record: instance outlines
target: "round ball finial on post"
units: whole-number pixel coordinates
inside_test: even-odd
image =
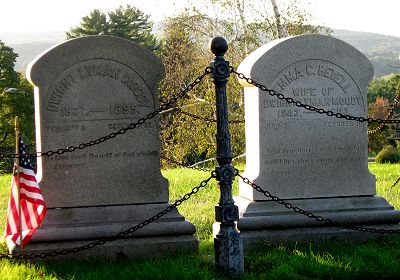
[[[218,36],[210,40],[210,44],[209,45],[212,52],[214,54],[217,56],[222,56],[227,52],[228,48],[228,44],[225,38]]]

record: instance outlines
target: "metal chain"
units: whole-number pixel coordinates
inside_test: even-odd
[[[400,176],[396,179],[395,183],[390,187],[392,188],[396,186],[400,181]]]
[[[195,194],[202,188],[206,187],[209,181],[213,178],[215,178],[215,174],[213,171],[212,174],[209,178],[204,180],[197,186],[193,187],[191,191],[183,196],[182,198],[177,200],[171,205],[167,207],[162,211],[148,219],[130,228],[115,235],[105,238],[100,239],[82,246],[72,248],[49,252],[45,252],[26,254],[0,254],[0,259],[33,259],[51,257],[55,257],[61,255],[65,255],[75,253],[93,248],[99,246],[104,245],[105,243],[114,241],[125,237],[155,221],[162,217],[176,208],[184,202],[191,198],[191,196]]]
[[[400,100],[400,86],[399,86],[396,93],[396,98],[395,96],[394,102],[391,107],[385,119],[386,120],[387,120],[393,117],[395,110],[398,108]],[[373,129],[368,131],[368,133],[369,135],[374,134],[381,130],[385,127],[385,124],[380,124],[379,126]]]
[[[29,144],[25,144],[25,147],[32,147],[36,146],[36,142],[33,142]]]
[[[211,73],[212,69],[209,67],[207,67],[202,75],[198,76],[193,82],[188,85],[175,96],[170,99],[165,103],[160,105],[158,109],[154,111],[139,119],[135,122],[130,123],[129,125],[107,135],[88,142],[79,144],[75,146],[70,146],[66,148],[61,148],[56,150],[52,150],[45,152],[28,153],[27,156],[30,157],[52,156],[57,154],[60,155],[66,153],[74,152],[76,150],[81,150],[94,145],[100,144],[119,135],[125,134],[128,130],[132,130],[143,124],[147,121],[153,118],[161,112],[171,107],[176,103],[178,99],[183,97],[191,90],[202,81],[203,78]],[[0,153],[0,158],[18,158],[19,154],[15,154]]]
[[[189,166],[184,164],[180,162],[167,157],[165,155],[161,155],[160,157],[165,160],[169,162],[173,163],[181,167],[196,170],[206,172],[213,172],[212,170],[198,167]]]
[[[196,119],[199,119],[208,122],[217,122],[217,120],[216,119],[212,119],[199,116],[182,110],[183,109],[178,108],[174,108],[176,111],[180,113]],[[246,121],[242,120],[231,120],[233,121],[228,121],[228,123],[234,124],[243,123]]]
[[[184,168],[196,170],[206,172],[213,172],[213,170],[199,167],[191,166],[187,165],[183,163],[172,159],[165,156],[166,155],[161,155],[160,157],[167,161],[175,164],[179,166]],[[239,172],[243,172],[243,170],[239,170]],[[231,159],[234,160],[235,158]]]
[[[263,189],[261,187],[254,183],[249,179],[239,174],[239,170],[236,170],[236,175],[240,177],[243,181],[245,183],[251,186],[252,188],[261,193],[266,197],[284,206],[288,209],[290,209],[297,213],[304,215],[309,218],[316,220],[318,222],[324,223],[331,226],[342,227],[342,228],[351,230],[371,233],[386,234],[399,234],[400,230],[387,230],[383,229],[367,228],[354,225],[335,222],[330,219],[323,217],[300,208],[295,206],[288,202],[278,197],[271,194],[270,192]]]
[[[263,91],[267,92],[269,95],[274,96],[281,100],[285,100],[288,104],[293,104],[297,107],[300,107],[305,109],[311,111],[321,114],[324,114],[331,117],[335,117],[341,119],[351,120],[361,122],[375,123],[382,124],[400,124],[400,119],[375,119],[368,117],[368,118],[357,116],[348,115],[340,113],[335,113],[331,111],[305,104],[290,97],[287,97],[283,94],[267,88],[265,85],[260,84],[256,82],[252,79],[247,77],[242,73],[237,73],[231,65],[230,71],[238,76],[239,79],[243,79],[248,83],[257,87]]]

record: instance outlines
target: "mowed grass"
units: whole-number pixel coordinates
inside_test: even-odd
[[[212,233],[212,225],[214,221],[214,207],[219,201],[219,190],[216,181],[212,180],[207,187],[203,188],[188,201],[184,202],[178,209],[188,220],[195,224],[197,231],[196,236],[200,241],[200,254],[180,254],[144,260],[127,260],[108,263],[104,262],[95,263],[87,262],[69,262],[46,264],[37,264],[4,260],[0,260],[0,279],[135,279],[226,279],[214,269],[214,257]],[[390,236],[366,242],[352,242],[338,241],[300,244],[262,245],[255,249],[245,251],[245,273],[242,279],[400,279],[400,236]],[[394,164],[370,164],[369,168],[377,177],[377,194],[386,197],[391,204],[400,210],[400,185],[390,188],[400,174],[400,165]],[[180,198],[203,180],[208,178],[210,173],[178,168],[163,171],[163,175],[169,179],[171,203]],[[0,227],[4,228],[5,217],[11,179],[10,175],[0,176]],[[237,181],[233,190],[237,194]],[[6,252],[3,245],[2,252]]]
[[[396,209],[400,209],[400,181],[396,186],[392,187],[393,185],[400,176],[400,164],[380,164],[370,163],[369,166],[370,171],[376,176],[377,195],[385,197],[391,205],[393,205]]]

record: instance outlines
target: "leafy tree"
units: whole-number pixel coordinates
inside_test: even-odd
[[[375,102],[371,103],[369,107],[369,116],[376,119],[385,119],[389,112],[389,102],[387,98],[381,97],[379,95]]]
[[[382,126],[370,125],[370,131],[374,131],[368,135],[369,141],[368,145],[368,149],[370,153],[377,154],[384,146],[388,144],[388,137],[393,134],[393,129],[389,126]],[[388,99],[382,97],[378,97],[375,102],[369,104],[369,108],[368,112],[370,117],[377,119],[385,119],[388,115],[390,107]]]
[[[92,11],[89,15],[82,18],[81,25],[77,27],[71,28],[69,32],[65,32],[68,39],[91,35],[111,35],[127,39],[144,46],[153,51],[159,50],[160,44],[157,40],[156,36],[152,34],[152,23],[149,19],[149,15],[145,14],[134,6],[128,5],[126,7],[120,6],[114,11],[109,12],[106,14],[97,9]]]
[[[395,95],[400,91],[400,75],[393,74],[374,79],[370,83],[367,89],[369,106],[369,116],[378,119],[385,119],[388,114],[390,108],[393,106],[395,98],[399,98]],[[385,145],[389,144],[389,139],[392,137],[398,138],[398,125],[386,125],[378,132],[369,135],[369,151],[373,153],[378,153]],[[398,108],[394,111],[394,115],[390,118],[398,118],[400,112],[400,108]],[[376,128],[376,124],[369,124],[369,130]]]
[[[280,38],[290,36],[314,33],[328,34],[332,31],[326,27],[310,25],[312,15],[305,10],[298,8],[302,5],[299,5],[300,0],[291,0],[284,6],[278,6],[275,0],[261,0],[257,1],[253,0],[210,0],[214,7],[209,10],[216,10],[216,14],[211,16],[213,18],[222,15],[223,19],[219,19],[233,35],[244,42],[242,49],[246,54],[263,44],[271,40]],[[245,46],[249,46],[247,50]]]
[[[393,103],[396,95],[396,91],[397,91],[400,85],[400,74],[392,74],[377,78],[374,78],[370,83],[367,89],[368,103],[370,104],[376,101],[378,97],[384,98],[388,99],[390,103]]]
[[[198,6],[193,5],[189,8],[183,10],[179,16],[169,19],[164,23],[163,44],[161,54],[166,70],[166,77],[161,87],[161,96],[165,99],[181,86],[187,84],[200,74],[213,58],[213,56],[208,48],[208,42],[215,35],[224,36],[229,43],[229,49],[225,56],[235,68],[249,53],[266,42],[277,38],[275,17],[271,13],[259,13],[266,10],[258,8],[260,1],[240,0],[211,0],[200,3],[203,7],[208,7],[208,11],[215,11],[215,13],[203,13]],[[169,157],[182,162],[192,163],[209,158],[215,157],[216,141],[215,136],[216,124],[195,119],[172,109],[161,116],[161,141],[163,153]],[[176,106],[188,112],[207,119],[216,119],[214,87],[210,79],[206,79],[203,83],[190,92],[185,99],[179,100]],[[286,9],[281,16],[282,24],[287,27],[290,35],[297,35],[302,33],[319,32],[325,33],[329,30],[313,28],[308,22],[309,17],[301,12],[292,10],[290,16]],[[229,120],[244,120],[243,88],[234,75],[229,78],[228,89]],[[245,152],[244,123],[232,123],[230,127],[233,155],[238,156]],[[266,0],[260,2],[267,4]],[[248,21],[251,17],[254,21]]]
[[[196,77],[202,73],[205,67],[212,58],[210,54],[205,55],[206,49],[192,38],[190,33],[192,30],[187,28],[186,24],[200,19],[183,16],[176,18],[167,20],[164,27],[165,29],[163,47],[161,54],[166,70],[166,76],[161,86],[161,99],[165,100],[174,92],[188,84]],[[173,159],[191,164],[205,158],[212,157],[214,151],[215,140],[213,136],[215,129],[215,123],[196,120],[177,111],[170,111],[161,115],[161,136],[162,148],[164,155]],[[184,111],[193,112],[206,118],[215,119],[214,108],[210,105],[214,103],[211,93],[212,86],[208,81],[204,80],[204,82],[189,92],[186,99],[177,101],[176,107],[181,107]]]
[[[12,88],[17,86],[19,82],[19,78],[18,73],[14,71],[15,63],[18,56],[13,50],[12,48],[7,46],[1,41],[0,42],[0,67],[1,65],[0,72],[0,94],[4,89],[8,87]]]
[[[0,41],[0,120],[0,151],[14,153],[15,151],[15,128],[14,124],[15,116],[20,117],[20,129],[24,136],[25,143],[31,143],[34,138],[34,117],[33,94],[33,89],[27,80],[20,74],[14,70],[15,62],[18,55],[9,47]],[[12,164],[12,160],[0,159],[0,172],[11,171]]]

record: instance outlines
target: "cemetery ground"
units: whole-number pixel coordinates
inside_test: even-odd
[[[212,225],[214,221],[214,206],[218,203],[219,192],[215,179],[207,187],[202,189],[194,196],[179,207],[179,211],[197,227],[196,237],[200,240],[199,254],[191,254],[179,253],[174,255],[142,260],[131,260],[123,259],[112,262],[68,262],[44,264],[4,260],[0,260],[0,279],[183,279],[225,279],[214,268],[214,254],[212,232]],[[339,240],[326,242],[298,244],[294,243],[277,245],[263,244],[252,250],[245,249],[245,273],[243,279],[394,279],[400,277],[400,236],[394,235],[365,242],[355,242]],[[377,177],[377,194],[386,198],[396,209],[400,209],[400,185],[390,188],[399,175],[400,164],[381,164],[369,163],[369,169]],[[163,171],[163,175],[170,181],[170,200],[174,201],[189,191],[201,181],[209,176],[207,172],[177,168]],[[8,200],[11,175],[2,175],[0,179],[0,229],[4,228],[6,209]],[[237,180],[234,186],[234,194],[238,193]],[[5,254],[6,248],[2,243],[0,251]]]

